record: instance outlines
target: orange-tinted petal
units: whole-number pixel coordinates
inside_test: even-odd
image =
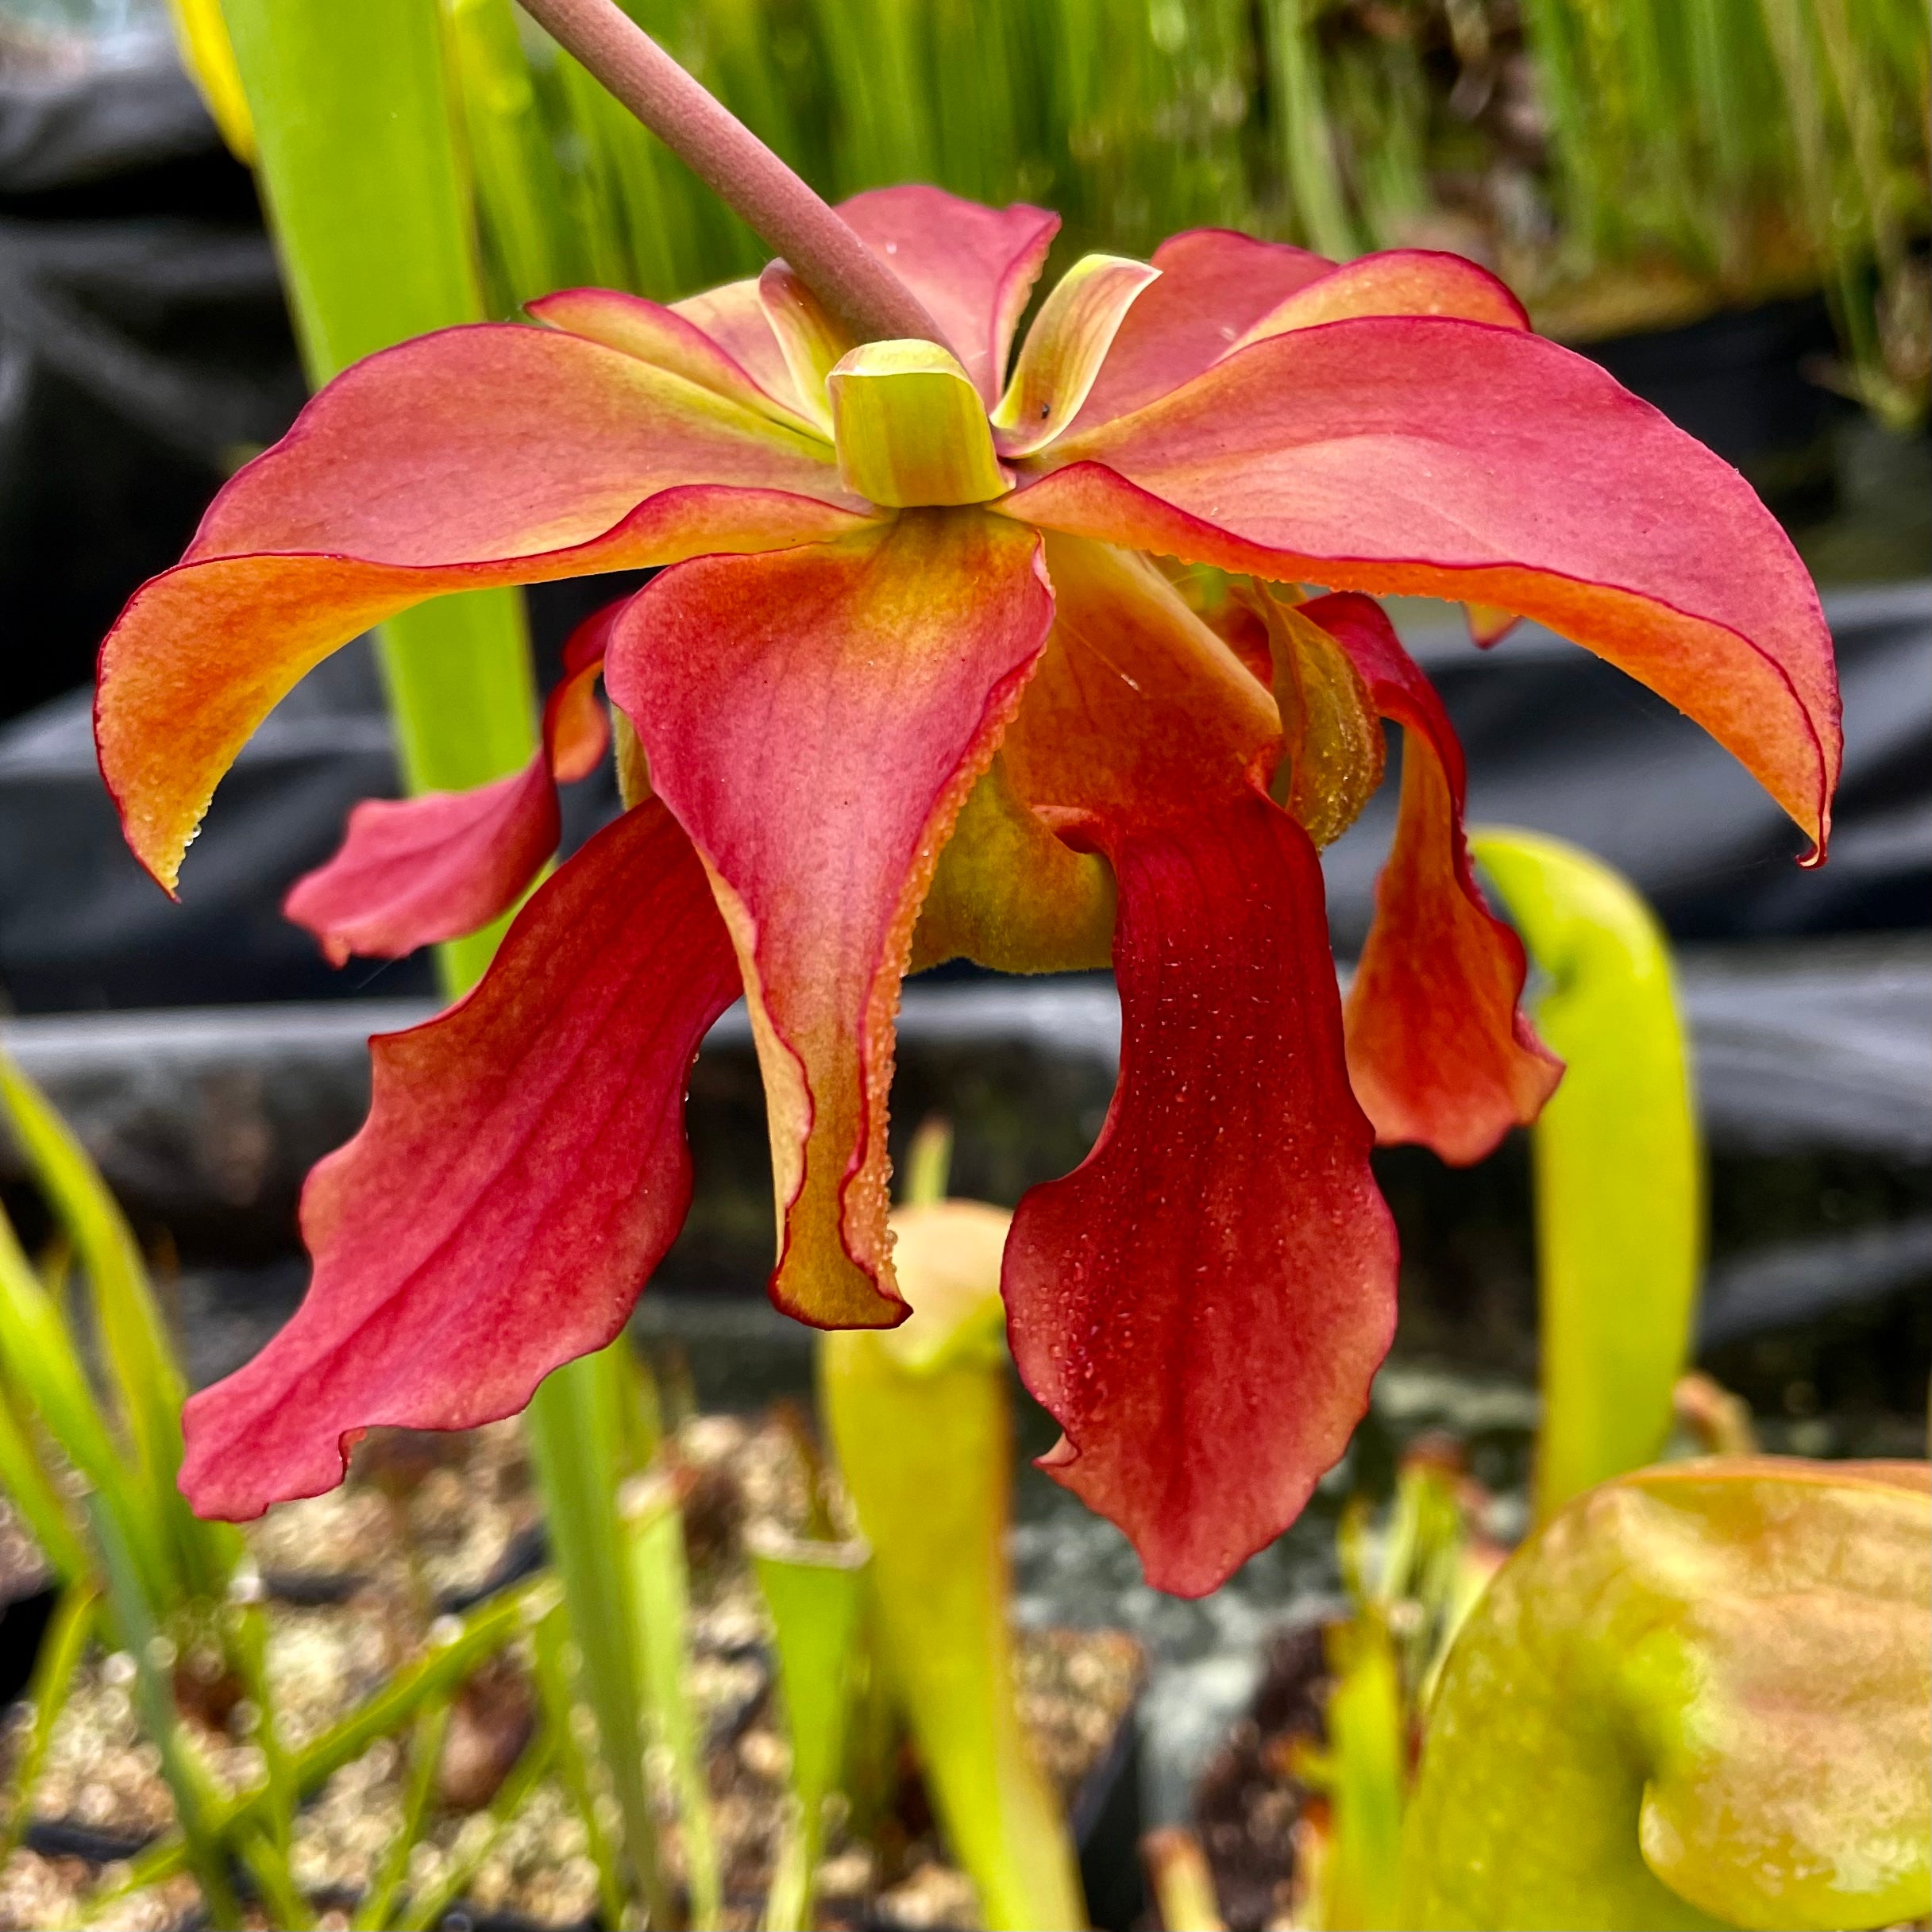
[[[1159,270],[1132,260],[1097,254],[1084,257],[1062,278],[1043,306],[1022,345],[1012,379],[993,416],[1002,455],[1023,456],[1042,448],[1069,426],[1081,410],[1120,324],[1138,297],[1159,277]]]
[[[299,880],[284,900],[284,915],[316,935],[326,954],[339,966],[352,954],[400,958],[417,948],[476,931],[513,907],[555,851],[561,827],[555,785],[588,777],[609,743],[608,720],[594,692],[608,631],[623,604],[621,599],[580,625],[565,646],[565,674],[546,704],[539,750],[523,770],[462,793],[433,792],[401,800],[368,800],[352,809],[343,846],[329,862]]]
[[[1822,848],[1842,749],[1830,641],[1811,582],[1788,541],[1736,472],[1585,360],[1530,334],[1446,318],[1398,317],[1337,322],[1258,341],[1132,415],[1074,432],[1020,466],[1050,471],[1000,506],[1037,524],[1285,580],[1487,603],[1540,620],[1606,657],[1674,703],[1732,751]]]
[[[1076,423],[1084,429],[1140,407],[1183,384],[1224,355],[1248,327],[1302,286],[1330,272],[1335,265],[1321,256],[1288,245],[1261,241],[1229,229],[1185,231],[1162,243],[1151,259],[1162,279],[1137,301],[1116,333]]]
[[[1490,913],[1471,868],[1462,827],[1466,781],[1462,750],[1436,692],[1401,645],[1381,608],[1363,596],[1343,593],[1301,605],[1297,615],[1328,631],[1349,654],[1382,715],[1403,726],[1404,758],[1398,827],[1388,862],[1377,884],[1375,916],[1352,985],[1346,1012],[1349,1074],[1382,1143],[1421,1143],[1453,1164],[1467,1164],[1489,1154],[1510,1127],[1533,1121],[1560,1080],[1563,1065],[1538,1040],[1519,1005],[1526,974],[1525,950],[1514,931]]]
[[[95,705],[96,738],[102,770],[134,855],[169,889],[214,788],[248,738],[304,673],[350,638],[407,606],[443,592],[554,579],[666,562],[700,553],[758,550],[810,542],[864,525],[865,519],[812,497],[766,491],[693,487],[662,490],[597,538],[560,550],[445,565],[382,564],[334,555],[260,553],[191,561],[152,580],[135,593],[102,648]]]
[[[1145,560],[1107,546],[1048,537],[1046,558],[1056,601],[1055,627],[1047,652],[1004,745],[1003,758],[1019,795],[1050,818],[1070,825],[1097,812],[1123,812],[1138,817],[1191,807],[1208,796],[1242,796],[1251,777],[1271,769],[1280,743],[1280,719],[1272,699],[1221,638],[1189,609],[1173,586]]]
[[[920,971],[955,958],[965,958],[997,971],[1024,974],[1100,969],[1109,965],[1116,901],[1113,877],[1104,860],[1093,853],[1075,851],[1053,834],[1015,790],[1003,756],[997,755],[969,796],[946,843],[915,931],[910,971]]]
[[[468,999],[427,1025],[375,1039],[370,1119],[353,1141],[318,1165],[304,1190],[302,1227],[315,1265],[312,1284],[296,1316],[252,1363],[188,1403],[182,1488],[201,1514],[246,1519],[277,1500],[318,1493],[341,1481],[348,1445],[370,1425],[469,1428],[516,1411],[551,1368],[610,1341],[683,1221],[692,1184],[681,1118],[689,1065],[705,1031],[739,990],[735,961],[700,866],[669,814],[654,803],[603,830],[539,891],[513,925],[486,977]]]
[[[1053,607],[1033,537],[1007,519],[961,510],[912,511],[852,539],[754,558],[696,560],[663,573],[631,602],[613,635],[607,687],[638,733],[656,790],[690,834],[709,870],[739,954],[766,1090],[782,1244],[772,1290],[781,1307],[823,1325],[890,1325],[901,1313],[888,1257],[885,1129],[898,989],[917,915],[946,835],[996,746],[1045,638]]]
[[[996,210],[922,184],[868,190],[840,203],[839,213],[871,247],[883,256],[937,322],[989,408],[1001,394],[1010,341],[1060,222],[1057,215],[1020,203]]]
[[[1253,793],[1208,802],[1153,829],[1103,820],[1093,831],[1119,877],[1120,914],[1113,956],[1123,1012],[1120,1077],[1105,1128],[1089,1159],[1070,1175],[1029,1192],[1016,1211],[1002,1273],[1012,1349],[1024,1380],[1066,1432],[1041,1466],[1128,1533],[1155,1586],[1190,1596],[1209,1591],[1292,1521],[1367,1408],[1370,1381],[1394,1330],[1396,1246],[1394,1227],[1369,1170],[1370,1130],[1348,1089],[1318,862],[1305,834],[1276,807]]]
[[[1516,296],[1498,278],[1463,256],[1440,252],[1408,249],[1372,254],[1334,268],[1295,291],[1249,326],[1233,347],[1236,350],[1267,337],[1334,322],[1370,316],[1449,316],[1514,330],[1529,330],[1529,318]]]

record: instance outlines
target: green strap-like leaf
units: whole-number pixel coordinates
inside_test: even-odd
[[[1536,1507],[1543,1518],[1595,1483],[1651,1462],[1662,1450],[1670,1428],[1672,1390],[1689,1354],[1703,1241],[1703,1154],[1668,947],[1654,916],[1627,881],[1583,851],[1537,833],[1487,829],[1471,833],[1471,846],[1552,988],[1535,1008],[1538,1032],[1568,1065],[1563,1082],[1533,1130],[1544,1410],[1537,1455]]]

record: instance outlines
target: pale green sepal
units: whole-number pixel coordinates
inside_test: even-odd
[[[989,501],[1007,492],[1011,480],[999,463],[983,403],[961,364],[949,352],[931,342],[911,340],[864,344],[840,359],[827,380],[841,476],[848,490],[885,507],[954,506]]]

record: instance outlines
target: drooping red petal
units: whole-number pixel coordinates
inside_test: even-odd
[[[739,990],[731,949],[697,858],[667,812],[650,803],[608,826],[546,884],[514,924],[487,977],[465,1001],[429,1024],[374,1040],[372,1114],[357,1138],[314,1169],[303,1195],[303,1224],[315,1274],[296,1316],[252,1363],[188,1403],[182,1487],[199,1514],[244,1519],[278,1500],[322,1492],[341,1479],[348,1444],[371,1425],[468,1428],[515,1412],[550,1370],[611,1340],[683,1221],[692,1183],[681,1120],[688,1071],[702,1035]]]
[[[340,967],[352,954],[397,959],[426,946],[479,931],[514,904],[555,851],[561,826],[555,788],[541,754],[522,770],[463,792],[431,792],[401,800],[367,799],[351,808],[342,845],[328,862],[298,879],[283,901],[284,916],[314,935],[331,963]]]
[[[1361,673],[1380,715],[1403,726],[1405,742],[1399,819],[1389,861],[1377,885],[1377,907],[1345,1012],[1348,1065],[1354,1089],[1383,1143],[1421,1143],[1452,1164],[1467,1164],[1490,1153],[1511,1126],[1533,1122],[1558,1084],[1563,1064],[1540,1043],[1519,1005],[1527,970],[1523,947],[1514,931],[1490,912],[1474,874],[1463,834],[1465,773],[1462,750],[1437,693],[1400,643],[1380,606],[1356,593],[1327,596],[1299,607],[1299,614],[1337,639]]]
[[[1081,1168],[1026,1195],[1016,1213],[1002,1275],[1012,1350],[1024,1380],[1066,1431],[1042,1466],[1132,1537],[1151,1584],[1187,1596],[1209,1591],[1293,1520],[1366,1409],[1370,1382],[1394,1332],[1396,1236],[1369,1168],[1370,1129],[1348,1088],[1318,863],[1305,834],[1269,801],[1250,793],[1141,831],[1113,820],[1094,828],[1120,881],[1114,964],[1123,1012],[1120,1078],[1101,1138]]]
[[[932,187],[916,184],[866,191],[839,204],[840,214],[904,280],[939,326],[989,409],[1001,394],[1010,341],[1060,223],[1058,215],[1020,203],[996,210]]]
[[[1207,229],[1181,233],[1160,244],[1151,260],[1161,278],[1139,297],[1113,339],[1107,357],[1074,423],[1077,431],[1139,408],[1197,375],[1232,348],[1245,330],[1298,289],[1329,273],[1335,265],[1325,258],[1286,245],[1258,241],[1234,230]]]
[[[285,916],[314,933],[332,962],[340,966],[352,953],[391,958],[480,929],[513,906],[555,851],[561,827],[555,784],[580,780],[596,767],[608,743],[608,722],[594,692],[608,634],[623,600],[580,624],[565,645],[565,674],[546,704],[539,750],[523,770],[462,793],[435,792],[401,800],[367,800],[352,809],[343,845],[328,862],[298,880],[283,902]]]
[[[1440,317],[1344,321],[1257,341],[1132,415],[1075,431],[1018,468],[1044,476],[1001,502],[1002,511],[1048,526],[1274,578],[1483,603],[1540,620],[1605,657],[1675,704],[1733,752],[1822,850],[1842,749],[1830,640],[1811,582],[1790,543],[1738,474],[1584,359],[1525,332]],[[1128,315],[1130,324],[1160,291],[1159,283]]]
[[[750,559],[702,558],[665,571],[631,602],[614,633],[606,680],[647,752],[652,782],[703,854],[738,950],[765,1084],[782,1242],[772,1292],[781,1306],[820,1325],[889,1325],[900,1317],[889,1260],[885,1134],[899,981],[939,847],[1011,715],[1047,634],[1053,607],[1033,536],[978,510],[914,511],[850,540]]]

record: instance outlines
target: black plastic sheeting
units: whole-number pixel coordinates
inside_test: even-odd
[[[314,674],[258,734],[221,790],[172,906],[125,853],[91,758],[85,684],[98,637],[136,582],[174,560],[226,469],[286,426],[302,395],[286,318],[248,174],[224,156],[187,83],[165,58],[61,81],[0,78],[0,600],[8,645],[0,660],[0,996],[24,1012],[420,993],[430,984],[422,961],[330,970],[278,908],[292,879],[327,856],[355,800],[395,790],[395,766],[368,650],[359,644]],[[1733,762],[1663,702],[1588,654],[1532,626],[1478,654],[1443,606],[1406,608],[1404,631],[1437,682],[1469,753],[1473,817],[1552,831],[1595,850],[1633,877],[1681,939],[1755,939],[1925,926],[1932,916],[1932,585],[1921,582],[1829,599],[1846,696],[1847,759],[1831,863],[1810,873],[1794,864],[1803,841]],[[1772,418],[1814,438],[1820,403],[1792,372],[1807,322],[1790,305],[1753,321],[1728,318],[1605,351],[1622,374],[1747,462]],[[1395,807],[1392,784],[1326,858],[1333,931],[1343,952],[1360,945]],[[562,631],[617,585],[586,582],[532,594],[540,661],[553,663]],[[607,773],[572,791],[565,810],[572,843],[616,807]]]
[[[1431,624],[1416,639],[1468,750],[1473,816],[1556,833],[1595,850],[1632,877],[1683,939],[1760,939],[1924,926],[1932,909],[1932,584],[1919,584],[1829,598],[1845,693],[1847,756],[1832,858],[1810,872],[1795,863],[1805,841],[1731,759],[1671,708],[1579,648],[1529,627],[1486,654]],[[17,1011],[29,1012],[415,992],[428,985],[421,962],[326,968],[307,936],[279,918],[280,899],[296,876],[327,857],[356,799],[394,792],[395,769],[367,648],[358,645],[312,674],[253,740],[224,785],[183,871],[182,904],[170,904],[127,854],[93,761],[87,693],[71,693],[0,732],[0,981]],[[1390,782],[1326,858],[1332,931],[1344,953],[1359,947],[1393,822],[1397,787]],[[573,844],[617,808],[608,771],[566,793]]]

